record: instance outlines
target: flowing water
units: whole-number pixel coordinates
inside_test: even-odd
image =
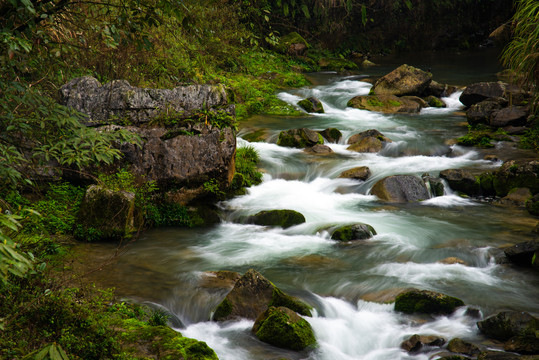
[[[331,74],[314,74],[312,87],[284,92],[278,97],[292,104],[307,96],[315,96],[323,102],[327,113],[296,118],[260,117],[250,119],[239,133],[237,146],[252,146],[259,152],[264,176],[262,184],[249,189],[247,194],[221,203],[222,223],[209,229],[158,229],[146,232],[109,267],[100,281],[127,297],[165,308],[175,316],[173,324],[186,336],[205,341],[216,351],[220,359],[307,359],[318,360],[377,359],[427,359],[438,350],[412,356],[399,349],[400,342],[414,334],[437,335],[449,339],[457,337],[480,343],[484,341],[475,324],[477,319],[465,314],[467,308],[479,309],[483,317],[507,309],[539,313],[539,276],[530,271],[497,264],[498,248],[526,240],[536,222],[522,210],[459,197],[448,190],[444,196],[412,204],[383,204],[368,193],[374,183],[385,176],[397,174],[437,175],[441,170],[452,168],[494,169],[501,164],[483,160],[483,155],[473,149],[445,145],[446,140],[466,133],[457,94],[443,100],[449,105],[444,109],[426,109],[417,115],[385,115],[345,107],[350,97],[368,94],[371,85],[353,78]],[[204,271],[230,270],[242,273],[253,267],[285,291],[303,299],[315,308],[315,316],[307,319],[313,327],[319,345],[315,350],[296,353],[275,348],[258,341],[250,331],[254,321],[247,320],[224,323],[208,322],[212,311],[227,291],[199,286]],[[393,312],[393,303],[383,303],[401,290],[410,287],[437,291],[461,298],[468,305],[449,316],[427,319]],[[337,127],[345,135],[339,144],[327,144],[335,153],[328,155],[309,155],[298,149],[279,147],[275,143],[279,131],[299,127],[318,129]],[[305,215],[306,223],[286,229],[241,224],[241,218],[267,209],[293,209]],[[360,154],[346,150],[346,140],[353,134],[373,127],[395,141],[378,154]],[[373,226],[378,233],[372,239],[352,244],[337,244],[329,238],[328,228],[362,221]],[[369,166],[373,176],[365,182],[338,178],[340,172],[358,166]],[[489,68],[478,74],[474,68],[451,82],[457,84],[490,79]],[[241,135],[262,128],[268,136],[265,142],[248,143]],[[104,244],[91,248],[96,262],[112,248]],[[390,66],[365,70],[366,75],[388,73]],[[448,257],[461,258],[465,264],[445,264],[438,261]],[[459,71],[450,66],[449,72]]]

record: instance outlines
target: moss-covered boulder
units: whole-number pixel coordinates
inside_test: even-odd
[[[404,64],[399,67],[388,74],[380,78],[373,86],[373,92],[378,95],[395,95],[399,96],[410,95],[415,95],[420,96],[428,87],[432,80],[432,74],[411,66]]]
[[[323,105],[319,99],[313,97],[309,97],[298,102],[297,105],[304,109],[306,112],[311,113],[324,113],[324,110]]]
[[[290,129],[292,130],[281,131],[278,138],[277,145],[288,147],[303,148],[311,147],[317,144],[323,144],[324,142],[322,135],[315,131],[305,128],[301,128],[299,129]]]
[[[342,137],[343,136],[341,131],[336,128],[328,128],[318,132],[329,142],[332,143],[338,143]]]
[[[314,345],[316,341],[312,328],[308,322],[293,311],[285,307],[272,307],[269,308],[258,317],[252,329],[252,330],[261,341],[265,342],[278,347],[298,351]]]
[[[331,239],[339,241],[344,242],[359,240],[366,240],[377,234],[376,233],[375,229],[370,225],[362,223],[357,223],[359,224],[348,225],[340,227],[334,230],[331,236]]]
[[[410,113],[408,114],[418,113],[421,109],[423,104],[414,98],[410,98],[398,97],[394,95],[381,94],[379,95],[356,96],[348,101],[347,106],[363,110],[375,111],[388,114],[401,113]]]
[[[124,354],[134,358],[153,358],[157,355],[159,359],[168,360],[184,359],[195,360],[218,360],[216,353],[204,342],[193,339],[183,337],[182,334],[166,326],[152,326],[139,320],[133,319],[128,319],[118,324],[117,328],[120,330],[120,341]]]
[[[233,289],[229,292],[225,298],[216,308],[212,319],[216,321],[232,320],[241,318],[245,318],[254,320],[269,307],[273,306],[277,307],[282,306],[286,307],[306,316],[311,316],[311,307],[300,300],[283,292],[258,272],[251,268],[237,281]]]
[[[360,180],[364,181],[368,179],[371,175],[371,173],[370,169],[366,166],[360,166],[362,167],[357,167],[347,170],[343,171],[339,176],[339,178],[347,178]]]
[[[306,221],[304,216],[300,213],[293,210],[284,209],[282,210],[272,210],[262,211],[248,218],[246,222],[257,224],[255,225],[270,226],[278,226],[286,228],[303,223]]]
[[[483,351],[477,356],[477,360],[535,360],[537,359],[522,357],[517,354],[500,351]]]
[[[477,326],[482,333],[488,337],[497,340],[506,341],[515,336],[535,336],[535,332],[539,330],[539,319],[538,319],[526,312],[509,311],[505,311],[489,317],[482,321],[477,322]]]
[[[101,186],[95,185],[90,185],[87,190],[81,205],[78,215],[76,226],[75,235],[79,240],[86,241],[109,240],[120,240],[128,236],[136,230],[135,211],[135,194],[127,191],[113,191]]]
[[[397,203],[415,202],[425,200],[430,198],[430,194],[423,180],[417,176],[411,175],[394,175],[382,179],[375,184],[371,190],[371,194],[377,196],[380,200],[388,202]]]
[[[464,306],[463,300],[440,293],[424,290],[413,289],[404,292],[398,295],[395,302],[395,311],[403,312],[408,314],[415,313],[419,313],[435,315],[442,314],[450,314],[456,310],[457,307]]]

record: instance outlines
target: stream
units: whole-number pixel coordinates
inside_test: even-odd
[[[465,314],[468,308],[479,309],[482,318],[503,310],[516,310],[539,314],[539,277],[533,271],[497,264],[495,258],[501,254],[499,248],[531,239],[530,231],[538,221],[523,210],[457,196],[448,189],[443,196],[412,204],[384,204],[369,194],[370,188],[383,177],[398,174],[433,175],[450,168],[496,169],[502,162],[485,161],[483,153],[476,149],[445,145],[446,141],[467,133],[459,93],[443,99],[449,107],[442,109],[429,108],[416,115],[387,115],[345,107],[352,96],[368,94],[371,85],[354,77],[329,72],[311,75],[312,86],[279,93],[281,99],[292,104],[310,95],[322,100],[326,113],[293,118],[257,116],[242,124],[238,137],[238,146],[252,146],[259,152],[264,176],[261,185],[250,188],[246,194],[220,203],[222,222],[214,227],[203,229],[164,228],[147,231],[96,278],[99,282],[116,288],[119,295],[165,309],[174,315],[172,324],[185,336],[204,341],[215,350],[221,360],[287,359],[338,360],[428,359],[443,350],[436,349],[411,356],[400,348],[400,343],[414,334],[441,336],[448,341],[456,337],[494,348],[478,331],[475,318]],[[294,352],[276,348],[258,341],[251,331],[253,320],[219,323],[208,321],[212,311],[227,293],[222,290],[200,287],[204,271],[229,270],[242,273],[253,267],[288,294],[299,297],[314,307],[314,316],[307,319],[314,329],[319,346],[312,351]],[[435,80],[456,85],[492,80],[498,68],[491,56],[488,62],[476,55],[470,61],[464,54],[458,61],[451,57],[401,59],[361,71],[359,75],[380,76],[404,62],[433,71]],[[403,289],[411,287],[441,292],[462,299],[467,305],[449,316],[440,316],[425,322],[424,318],[396,313],[390,299]],[[301,127],[319,130],[336,126],[344,135],[339,144],[326,143],[335,153],[327,155],[312,155],[297,149],[276,146],[279,131]],[[243,217],[268,209],[293,209],[305,215],[306,223],[285,229],[238,223]],[[368,129],[376,129],[394,141],[377,154],[346,151],[346,140],[352,135]],[[348,244],[339,244],[331,240],[327,228],[357,222],[371,224],[378,234],[369,240]],[[368,165],[373,175],[366,181],[337,178],[342,171]],[[114,247],[109,244],[92,244],[86,255],[99,263]],[[267,141],[249,143],[241,137],[260,128],[267,133]],[[459,257],[465,264],[446,264],[438,262],[448,257]]]

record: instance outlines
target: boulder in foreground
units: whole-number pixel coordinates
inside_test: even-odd
[[[252,330],[261,341],[265,342],[278,347],[297,351],[305,349],[306,347],[314,345],[316,341],[313,330],[308,322],[293,311],[285,307],[274,307],[272,306],[258,317],[252,329]]]

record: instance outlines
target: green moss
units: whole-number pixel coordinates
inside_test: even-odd
[[[494,176],[492,173],[488,172],[486,173],[480,174],[480,175],[476,177],[477,181],[478,186],[479,184],[480,190],[482,195],[487,196],[492,196],[496,194],[496,192],[494,186]]]
[[[478,130],[471,130],[465,135],[456,139],[457,140],[457,144],[465,146],[475,146],[485,148],[491,148],[495,146],[491,142],[492,138],[489,132]]]
[[[216,320],[223,319],[230,315],[232,311],[232,304],[226,297],[217,307],[213,315],[213,319]]]
[[[437,108],[442,108],[446,107],[446,105],[443,101],[436,97],[431,95],[432,96],[428,96],[425,100],[428,104],[429,106]]]
[[[383,107],[384,105],[385,104],[376,97],[372,97],[367,101],[370,106],[375,107]]]
[[[316,343],[313,330],[308,322],[294,313],[287,309],[282,307],[280,308],[270,307],[264,314],[259,324],[255,324],[256,332],[256,336],[261,340],[275,346],[298,351],[310,346],[314,346]]]
[[[281,307],[285,307],[290,309],[302,315],[307,316],[312,316],[312,307],[304,303],[300,300],[284,293],[281,290],[274,286],[272,295],[272,299],[268,306]]]
[[[457,307],[465,305],[460,299],[443,294],[428,291],[412,290],[403,293],[397,296],[395,303],[395,311],[398,311],[411,314],[412,313],[439,314],[451,314]]]
[[[297,103],[297,105],[303,108],[306,112],[310,113],[314,112],[314,106],[311,101],[310,101],[307,99],[303,99]]]
[[[401,102],[392,100],[389,100],[388,103],[390,106],[397,107],[402,105]]]

